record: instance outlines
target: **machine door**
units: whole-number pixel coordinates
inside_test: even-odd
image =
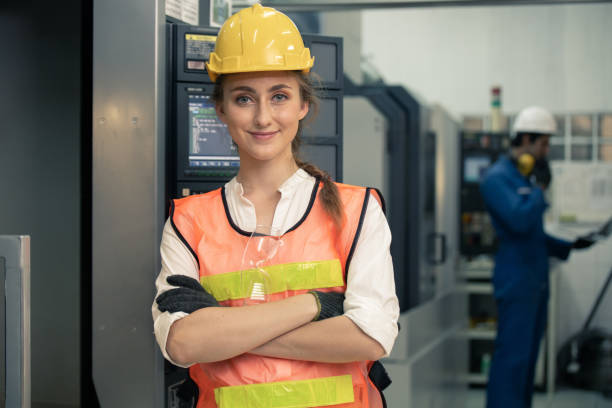
[[[30,236],[16,236],[0,235],[0,351],[0,407],[30,408],[30,253]]]

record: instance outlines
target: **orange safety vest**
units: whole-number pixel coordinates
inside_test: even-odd
[[[246,407],[287,408],[331,406],[341,408],[379,408],[383,406],[381,395],[367,375],[373,362],[325,363],[265,357],[246,353],[224,361],[195,364],[189,368],[190,375],[199,387],[198,408],[241,408]],[[268,301],[280,300],[312,290],[346,292],[346,272],[356,245],[370,194],[374,190],[349,185],[337,184],[345,213],[345,223],[339,232],[317,196],[322,184],[317,179],[306,213],[295,226],[282,235],[283,245],[272,260],[272,265],[265,268],[269,275]],[[171,208],[171,222],[179,237],[194,255],[199,265],[200,283],[224,306],[241,306],[246,296],[241,286],[242,253],[251,235],[234,224],[229,214],[224,188],[210,192],[175,200]]]

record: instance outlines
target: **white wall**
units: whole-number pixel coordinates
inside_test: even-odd
[[[362,50],[364,55],[369,55],[388,83],[400,83],[424,96],[430,102],[437,102],[455,114],[488,113],[490,105],[490,88],[494,85],[502,85],[503,109],[508,112],[516,112],[526,105],[540,104],[555,112],[612,110],[612,23],[612,4],[588,4],[584,5],[567,5],[417,9],[366,11],[362,13]]]

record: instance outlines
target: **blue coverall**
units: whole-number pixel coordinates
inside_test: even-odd
[[[499,240],[499,247],[496,255],[493,279],[494,291],[498,312],[498,322],[497,335],[487,389],[487,408],[511,407],[516,408],[530,407],[533,392],[534,374],[539,346],[546,326],[547,308],[549,292],[549,256],[567,259],[573,243],[551,237],[543,231],[543,214],[547,206],[540,187],[532,185],[528,179],[521,174],[510,157],[502,157],[487,171],[481,183],[480,188]]]

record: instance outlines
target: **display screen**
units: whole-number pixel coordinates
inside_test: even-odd
[[[473,156],[471,157],[466,157],[464,161],[464,181],[478,183],[483,176],[486,170],[490,166],[491,162],[490,157],[484,156]]]
[[[226,125],[219,120],[216,114],[214,104],[209,95],[195,94],[189,94],[189,121],[190,125],[189,129],[189,166],[197,168],[234,167],[239,167],[239,160],[237,148],[233,143],[228,131]]]

